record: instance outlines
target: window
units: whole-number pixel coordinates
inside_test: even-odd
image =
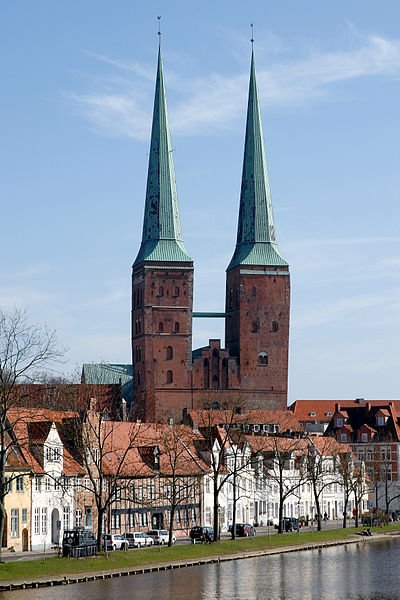
[[[252,332],[256,333],[259,329],[259,322],[257,321],[253,321],[252,324]]]
[[[343,419],[340,417],[339,416],[336,420],[336,427],[342,427],[343,425]]]
[[[56,477],[54,481],[54,489],[55,491],[59,491],[61,488],[61,477]]]
[[[22,523],[27,523],[28,519],[28,509],[26,508],[22,508],[22,515],[21,517]]]
[[[15,538],[19,536],[19,509],[15,508],[11,510],[11,523],[10,527],[11,537]]]
[[[341,442],[347,442],[347,435],[346,433],[342,433],[341,436]]]
[[[147,490],[147,494],[149,500],[154,499],[155,495],[155,487],[153,483],[149,484],[148,483]]]
[[[9,477],[4,477],[5,481],[5,488],[6,492],[11,492],[12,490],[12,479]]]
[[[210,493],[210,480],[211,479],[207,478],[205,480],[205,489],[206,493]]]
[[[75,526],[77,527],[81,527],[82,525],[82,510],[80,509],[76,509],[75,512]]]
[[[51,491],[51,479],[49,477],[45,477],[45,491],[47,492]]]
[[[159,291],[158,296],[160,297],[164,296],[164,290],[163,286],[159,286]]]
[[[172,346],[167,346],[166,352],[166,356],[167,360],[171,360],[173,357],[173,350]]]
[[[105,492],[107,489],[107,483],[106,479],[103,479],[102,481],[102,485],[101,487],[103,492]]]
[[[24,487],[23,482],[23,476],[18,476],[16,479],[16,492],[23,492]]]
[[[268,354],[265,352],[260,352],[259,354],[258,361],[259,365],[268,365]]]
[[[273,332],[277,332],[279,328],[278,322],[274,321],[271,324],[271,331]]]
[[[80,477],[79,476],[76,480],[76,491],[78,492],[82,491],[82,478]]]
[[[174,329],[175,333],[179,333],[180,329],[180,325],[179,322],[175,322]]]
[[[68,506],[64,506],[63,513],[63,528],[64,530],[69,529],[70,525],[70,507]]]
[[[368,433],[364,432],[361,435],[361,441],[364,442],[368,442]]]
[[[384,417],[382,416],[378,416],[376,420],[377,426],[384,426],[385,422]]]
[[[159,332],[163,332],[164,330],[164,326],[163,322],[159,322],[158,328]]]
[[[60,462],[61,460],[61,449],[56,447],[56,448],[53,449],[53,458],[54,462]]]
[[[141,373],[139,370],[137,373],[137,385],[140,386],[141,384]]]
[[[178,286],[177,285],[174,289],[174,296],[177,297],[180,295],[180,290]]]
[[[34,533],[38,535],[39,533],[40,535],[40,508],[35,508],[34,511]]]
[[[148,517],[147,513],[141,513],[139,514],[140,526],[144,527],[147,527],[148,523]]]
[[[129,515],[129,526],[130,528],[134,528],[135,526],[135,518],[134,520],[135,515],[134,512],[130,512]]]
[[[95,464],[98,464],[99,458],[99,450],[98,448],[94,448],[93,453],[94,460]]]
[[[207,507],[205,509],[205,522],[207,525],[211,525],[211,508]]]
[[[47,507],[45,507],[41,509],[41,533],[43,534],[47,534]]]
[[[86,458],[86,462],[87,464],[91,464],[91,452],[89,447],[86,447],[85,452]]]
[[[167,384],[169,384],[173,383],[173,372],[170,370],[168,370],[167,373]]]

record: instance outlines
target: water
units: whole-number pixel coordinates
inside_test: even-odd
[[[58,600],[151,600],[155,599],[172,600],[283,600],[398,600],[400,596],[400,539],[390,539],[370,543],[250,559],[136,576],[73,585],[62,587],[0,593],[0,600],[49,600],[54,598]]]

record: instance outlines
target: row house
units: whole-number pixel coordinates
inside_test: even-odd
[[[333,436],[340,442],[350,444],[359,461],[365,463],[366,470],[370,481],[370,505],[389,513],[400,509],[400,407],[398,402],[364,401],[356,405],[352,404],[336,403],[334,413],[325,434]]]

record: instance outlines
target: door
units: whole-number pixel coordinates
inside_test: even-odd
[[[24,551],[28,551],[29,541],[28,533],[28,529],[24,528],[22,531],[22,550]]]
[[[52,544],[58,545],[60,540],[59,541],[60,533],[60,526],[61,524],[59,518],[59,513],[58,509],[54,508],[52,512],[51,523],[51,538]]]
[[[164,513],[154,513],[152,516],[152,528],[155,529],[159,530],[160,529],[164,529],[163,514]]]

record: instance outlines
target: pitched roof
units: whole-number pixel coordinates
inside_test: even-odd
[[[214,425],[225,425],[225,426],[262,424],[279,425],[279,431],[283,432],[289,430],[295,432],[302,432],[302,427],[295,415],[289,410],[244,410],[239,413],[235,413],[234,410],[214,410],[192,409],[187,413],[194,427],[202,427]]]

